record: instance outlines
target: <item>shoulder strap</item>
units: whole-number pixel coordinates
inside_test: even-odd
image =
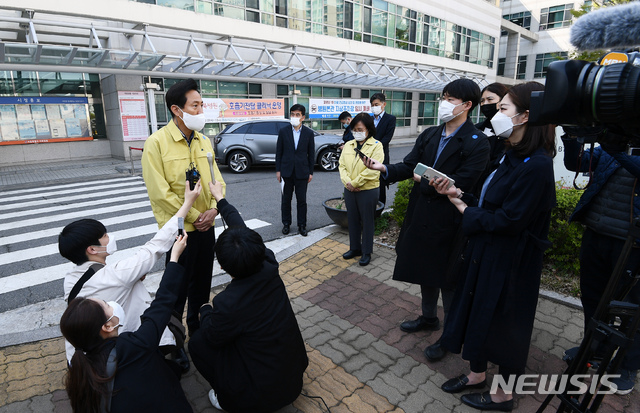
[[[113,395],[113,391],[115,379],[115,375],[117,362],[116,357],[116,347],[114,346],[110,352],[107,359],[106,370],[106,376],[112,379],[107,383],[108,392],[107,395],[108,399],[107,399],[105,404],[102,405],[106,407],[105,413],[111,412],[111,399]]]
[[[68,303],[74,299],[79,293],[85,283],[99,270],[105,266],[99,263],[94,263],[96,264],[91,265],[83,275],[77,282],[72,289],[67,300]]]

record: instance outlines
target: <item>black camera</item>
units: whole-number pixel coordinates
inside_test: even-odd
[[[576,60],[553,61],[548,68],[545,88],[544,92],[533,92],[531,97],[530,116],[529,122],[533,125],[554,124],[565,126],[581,126],[585,127],[602,126],[616,134],[640,135],[640,66],[640,54],[634,53],[615,53],[616,56],[626,57],[630,63],[612,63],[611,53],[600,59],[599,64]]]
[[[192,161],[188,170],[186,170],[186,180],[189,181],[190,189],[193,190],[200,179],[200,174],[197,168],[193,162]]]

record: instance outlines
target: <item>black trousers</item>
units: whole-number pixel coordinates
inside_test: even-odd
[[[362,254],[371,254],[373,249],[373,242],[375,226],[375,215],[376,205],[378,201],[378,188],[357,192],[351,192],[344,188],[344,195],[345,205],[347,209],[348,224],[350,244],[350,250],[361,250]]]
[[[200,325],[198,317],[200,307],[209,301],[213,269],[215,237],[214,227],[205,232],[196,231],[188,232],[188,236],[187,247],[180,257],[179,262],[185,269],[187,281],[183,285],[175,305],[174,309],[182,319],[185,305],[188,297],[187,316],[187,326],[190,337],[197,331]],[[166,253],[166,263],[170,262],[171,250]]]
[[[308,182],[308,177],[304,179],[297,179],[294,177],[282,177],[284,180],[284,187],[282,195],[281,207],[282,223],[285,225],[292,225],[291,203],[295,189],[297,208],[297,226],[306,226],[307,208],[306,197]]]
[[[584,312],[585,324],[585,331],[588,322],[594,315],[603,293],[608,283],[623,247],[625,241],[605,235],[599,234],[587,227],[584,233],[580,253],[580,276],[581,298]],[[628,350],[622,363],[622,368],[630,370],[636,370],[640,368],[640,334],[636,333],[635,340]],[[627,262],[626,269],[633,271],[637,270],[640,263],[640,248],[634,247]],[[624,300],[636,304],[640,304],[640,284],[636,284]],[[618,285],[622,288],[628,279],[626,278]],[[613,297],[614,300],[620,297]]]

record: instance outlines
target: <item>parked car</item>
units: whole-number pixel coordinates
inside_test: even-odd
[[[290,123],[285,119],[260,120],[240,122],[228,126],[214,138],[216,163],[229,166],[234,173],[243,173],[248,171],[253,164],[275,164],[276,144],[279,130],[284,127],[291,127]],[[325,171],[333,171],[337,169],[339,160],[338,145],[342,143],[342,136],[330,134],[322,134],[314,130],[315,139],[315,155],[316,163]]]

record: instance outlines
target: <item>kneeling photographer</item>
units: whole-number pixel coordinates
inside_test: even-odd
[[[630,155],[633,145],[640,146],[640,140],[636,143],[633,139],[607,131],[603,132],[599,137],[600,146],[581,152],[582,144],[573,134],[579,132],[572,128],[564,128],[569,132],[562,137],[564,145],[564,162],[567,169],[576,172],[593,172],[590,183],[580,199],[569,221],[578,221],[586,226],[580,252],[580,277],[581,299],[584,311],[585,327],[594,314],[623,248],[632,221],[640,215],[640,185],[638,181],[640,177],[640,156]],[[640,367],[640,339],[636,333],[636,338],[626,354],[619,372],[620,378],[610,380],[618,386],[617,394],[629,394],[633,389],[637,372]],[[640,264],[640,245],[637,240],[629,257],[626,270],[635,271]],[[640,285],[636,284],[628,294],[626,300],[635,304],[640,304]],[[566,351],[567,356],[571,357],[577,355],[578,347]]]

